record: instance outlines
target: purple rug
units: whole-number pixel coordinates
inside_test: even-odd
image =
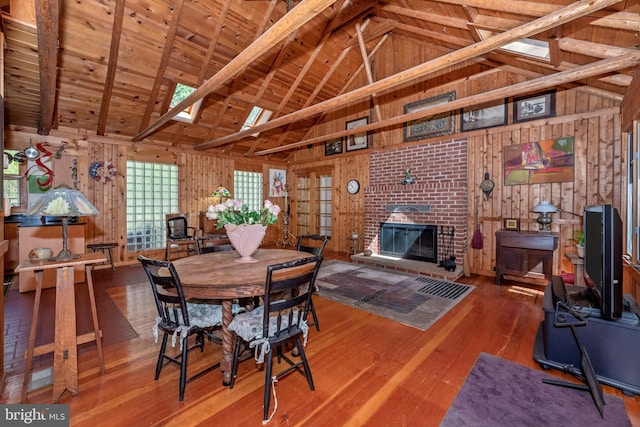
[[[620,397],[604,394],[604,417],[601,417],[589,392],[546,384],[542,383],[542,378],[558,378],[488,354],[481,353],[456,398],[443,419],[440,427],[483,426],[491,427],[500,426],[542,426],[553,425],[566,427],[607,426],[616,427],[631,426],[623,401]]]

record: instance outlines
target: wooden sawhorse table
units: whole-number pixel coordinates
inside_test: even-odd
[[[102,347],[101,334],[99,327],[91,272],[93,264],[106,262],[106,256],[101,252],[81,254],[79,258],[63,261],[37,261],[25,260],[16,267],[15,271],[33,271],[36,278],[35,298],[28,345],[25,355],[26,361],[21,403],[25,402],[30,381],[32,361],[33,357],[53,352],[54,356],[53,375],[53,402],[56,403],[65,390],[69,390],[74,397],[78,392],[77,345],[92,341],[96,341],[101,373],[104,374],[104,363]],[[38,320],[44,269],[57,269],[56,287],[55,320],[55,337],[53,343],[45,344],[34,348],[35,338]],[[74,280],[74,270],[75,266],[84,266],[91,307],[94,331],[77,337]]]

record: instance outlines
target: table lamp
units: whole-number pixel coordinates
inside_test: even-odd
[[[57,256],[50,258],[53,261],[65,261],[81,257],[75,254],[68,250],[67,243],[67,234],[68,222],[70,217],[85,216],[96,215],[100,213],[78,190],[72,189],[65,185],[61,185],[46,192],[28,211],[28,215],[41,216],[53,216],[60,217],[62,221],[62,228],[63,248]]]
[[[550,231],[550,225],[552,221],[551,213],[555,213],[560,210],[548,201],[543,201],[534,207],[532,211],[540,214],[536,220],[540,225],[540,230],[545,231]]]
[[[224,187],[220,186],[214,191],[210,194],[210,196],[214,205],[217,204],[223,203],[228,199],[231,197],[231,193]]]

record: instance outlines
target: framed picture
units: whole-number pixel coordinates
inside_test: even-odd
[[[278,169],[269,169],[269,197],[284,197],[286,193],[285,187],[286,181],[286,171]]]
[[[514,123],[550,117],[555,117],[555,90],[551,90],[546,92],[531,96],[525,97],[514,98],[513,105],[514,110],[513,115],[513,119]]]
[[[474,109],[461,109],[460,115],[461,117],[461,130],[462,132],[505,125],[507,122],[507,99],[496,101],[478,106]]]
[[[325,144],[325,156],[333,155],[335,154],[339,154],[343,152],[343,143],[341,138],[337,138],[330,141],[326,141]]]
[[[455,133],[455,116],[449,112],[440,113],[430,117],[413,120],[405,123],[403,129],[403,141],[406,142],[429,138],[444,135]],[[454,91],[404,105],[404,114],[408,114],[429,109],[434,106],[455,100],[456,92]]]
[[[370,140],[372,137],[372,133],[362,132],[349,135],[345,137],[346,141],[346,152],[351,151],[363,149],[369,147]],[[365,117],[351,121],[346,122],[346,130],[354,129],[360,127],[364,126],[368,124],[368,117]]]
[[[515,218],[505,218],[504,221],[504,227],[503,227],[505,231],[519,231],[520,229],[520,220]]]
[[[574,182],[574,137],[564,137],[560,138],[512,145],[503,147],[503,156],[504,186],[538,184],[560,182]]]

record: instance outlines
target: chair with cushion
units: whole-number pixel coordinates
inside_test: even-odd
[[[165,260],[171,261],[171,253],[186,253],[187,255],[192,255],[196,253],[196,228],[188,226],[188,214],[166,214],[166,239]]]
[[[228,251],[233,250],[230,240],[224,235],[215,235],[211,236],[196,237],[196,241],[197,253],[200,254],[223,251]]]
[[[307,307],[311,300],[311,293],[322,259],[320,255],[269,266],[266,273],[264,304],[252,311],[238,314],[230,323],[229,329],[235,332],[237,336],[232,365],[230,388],[234,387],[242,348],[253,349],[257,363],[266,363],[265,370],[264,405],[263,422],[267,422],[273,384],[281,377],[295,370],[305,376],[311,390],[315,390],[312,376],[304,348],[307,339],[308,327],[306,320]],[[292,342],[299,350],[301,361],[295,362],[284,354],[283,347]],[[287,363],[286,368],[273,376],[273,356],[277,356],[279,365],[284,359]],[[307,289],[288,299],[279,299],[280,295],[292,295],[294,289]],[[274,413],[277,406],[277,400],[274,389]],[[278,294],[278,298],[272,298]]]
[[[322,256],[325,247],[328,241],[327,237],[315,234],[311,235],[299,235],[297,243],[297,250],[311,253],[318,256]],[[310,326],[315,326],[317,331],[320,331],[320,329],[314,304],[312,299],[309,306],[313,319],[313,323],[310,323]],[[314,293],[317,289],[313,289]]]
[[[163,333],[155,374],[155,381],[159,378],[162,368],[170,363],[180,366],[179,394],[179,400],[183,401],[186,383],[220,366],[218,362],[198,372],[187,378],[187,369],[188,355],[191,350],[198,348],[203,352],[206,334],[213,341],[213,332],[221,329],[222,321],[222,305],[186,303],[182,285],[174,266],[171,262],[150,259],[140,255],[138,259],[142,265],[149,279],[153,293],[158,314],[153,330],[154,337],[157,341],[159,331]],[[172,348],[179,340],[180,352],[173,355],[167,353],[167,344],[170,336],[172,341]],[[195,343],[190,346],[189,338],[195,334]]]

